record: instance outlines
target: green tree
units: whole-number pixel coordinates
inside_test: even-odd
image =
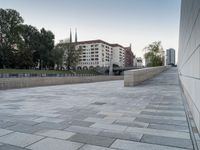
[[[77,66],[75,65],[77,65],[79,61],[80,55],[82,51],[80,47],[76,48],[76,43],[71,43],[71,42],[69,43],[61,43],[57,45],[60,48],[64,49],[64,60],[66,68],[69,70],[75,67]]]
[[[21,30],[20,34],[21,36],[21,40],[19,44],[19,48],[17,58],[17,63],[19,68],[25,68],[27,69],[36,66],[38,64],[39,56],[40,37],[40,34],[38,30],[34,27],[30,25],[21,25]]]
[[[18,48],[17,45],[20,40],[20,27],[23,22],[23,19],[17,11],[10,9],[0,9],[0,67],[3,68],[10,67],[14,67],[15,63],[15,55]]]
[[[44,68],[48,68],[50,65],[50,56],[51,52],[54,47],[54,34],[50,31],[48,31],[43,28],[42,28],[40,32],[40,39],[39,54],[40,69]]]
[[[146,47],[144,49],[146,53],[144,55],[146,62],[148,67],[160,66],[164,65],[164,51],[162,45],[161,46],[161,41],[157,41],[159,42],[154,42],[151,44],[150,44]]]
[[[35,67],[39,62],[41,68],[45,67],[45,68],[49,67],[51,62],[50,58],[51,52],[54,47],[54,34],[50,31],[48,31],[43,28],[39,31],[34,27],[30,25],[24,25],[23,23],[23,19],[20,15],[16,10],[8,9],[0,9],[0,68],[7,68],[5,67],[13,68],[28,68]]]
[[[61,69],[63,65],[63,61],[64,53],[65,49],[64,48],[57,45],[56,45],[52,51],[51,54],[51,62],[53,69],[55,66],[57,70]]]

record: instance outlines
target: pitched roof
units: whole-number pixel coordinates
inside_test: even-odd
[[[111,44],[102,40],[98,39],[97,40],[93,40],[83,41],[79,41],[78,44],[89,44],[98,43],[102,43],[108,45],[112,47],[117,47],[126,48],[120,45],[115,43],[116,44]]]

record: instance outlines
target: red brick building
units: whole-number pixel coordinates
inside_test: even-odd
[[[125,47],[125,67],[133,67],[134,66],[134,62],[135,56],[132,51],[131,48],[131,44],[129,47]]]

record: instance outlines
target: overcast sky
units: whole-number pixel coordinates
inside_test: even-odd
[[[56,42],[62,39],[69,37],[69,31],[71,27],[73,31],[76,27],[78,30],[78,41],[85,40],[101,39],[111,43],[118,43],[124,46],[127,46],[132,43],[133,52],[138,56],[143,56],[143,48],[152,42],[161,40],[164,49],[173,48],[178,49],[179,24],[180,16],[180,0],[0,0],[0,8],[7,8],[16,9],[24,19],[26,24],[30,24],[37,27],[39,29],[43,27],[51,31],[55,34]]]

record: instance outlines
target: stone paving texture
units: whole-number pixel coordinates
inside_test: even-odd
[[[154,78],[144,82],[136,87],[124,87],[123,81],[115,81],[81,84],[31,88],[0,91],[0,150],[79,150],[192,150],[193,148],[185,112],[184,104],[181,95],[181,89],[179,85],[178,77],[176,68],[172,68],[167,71],[162,73]]]

